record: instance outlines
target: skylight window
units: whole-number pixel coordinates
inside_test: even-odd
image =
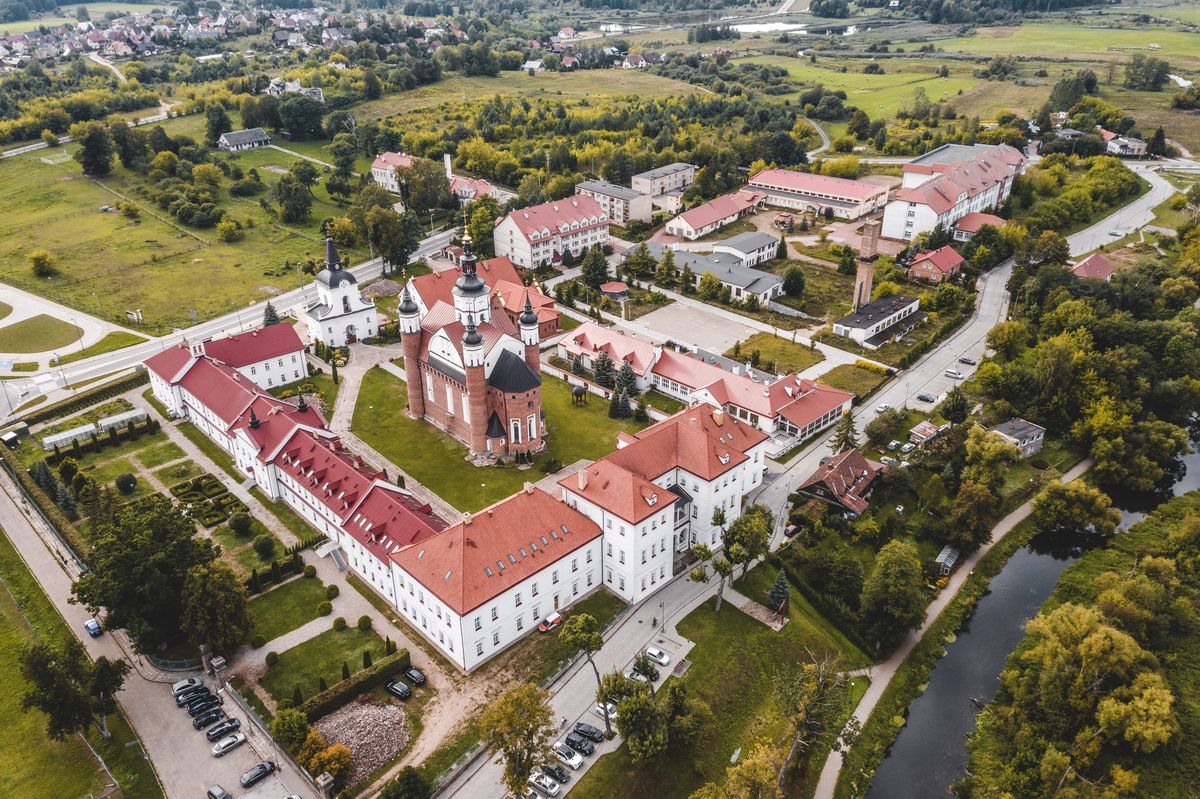
[[[531,551],[535,553],[539,550],[538,549],[536,543],[532,542],[530,542],[529,546]]]
[[[485,575],[488,577],[494,576],[494,573],[490,566],[485,566],[484,569]]]
[[[510,553],[508,556],[508,559],[510,563],[515,565],[517,561],[516,560],[515,556]]]
[[[557,540],[559,539],[557,532],[551,529],[550,534],[551,538]]]
[[[522,558],[528,557],[528,553],[524,547],[520,547],[519,549],[519,553]]]
[[[570,532],[568,528],[565,524],[561,524],[563,525],[560,525],[560,529],[565,537]]]
[[[504,562],[500,560],[499,559],[496,563],[499,570],[502,572],[505,568]]]
[[[549,542],[546,537],[544,535],[539,537],[543,545],[544,546],[548,546]]]
[[[419,560],[423,559],[425,553],[425,549],[421,549],[418,553],[417,558]]]

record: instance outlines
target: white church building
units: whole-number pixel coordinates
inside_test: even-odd
[[[302,314],[308,328],[310,341],[314,343],[318,340],[331,347],[345,346],[362,338],[376,336],[378,327],[378,314],[372,301],[362,297],[355,277],[349,270],[344,268],[336,247],[331,238],[326,237],[326,267],[316,276],[317,300],[305,307]]]

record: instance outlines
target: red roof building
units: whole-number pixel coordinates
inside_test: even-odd
[[[956,222],[953,227],[953,234],[956,241],[966,241],[973,237],[983,226],[989,225],[997,229],[1007,224],[1007,220],[995,215],[981,212],[969,212]]]
[[[718,197],[708,202],[683,212],[667,223],[666,232],[670,234],[693,240],[733,222],[750,212],[759,209],[766,200],[766,195],[759,192],[742,190]]]
[[[517,267],[532,268],[554,263],[566,253],[579,258],[590,246],[607,244],[610,218],[594,198],[583,195],[574,196],[512,211],[503,217],[494,230],[495,253],[499,256],[507,256]]]
[[[491,307],[494,312],[504,313],[516,328],[527,294],[538,320],[540,334],[543,338],[555,335],[560,331],[560,315],[553,298],[546,295],[536,281],[529,286],[524,285],[520,272],[508,257],[503,256],[477,262],[477,274],[491,289]],[[452,307],[454,302],[453,287],[461,275],[461,269],[454,269],[409,278],[408,286],[423,315],[440,302]]]
[[[777,168],[769,168],[749,178],[748,189],[766,194],[767,205],[789,208],[812,214],[830,213],[837,218],[853,220],[882,208],[887,201],[888,187],[861,181]]]
[[[393,194],[401,194],[400,184],[396,174],[396,170],[410,168],[413,164],[413,156],[401,153],[391,152],[384,152],[379,154],[373,162],[371,168],[372,180]]]
[[[1110,281],[1117,267],[1103,255],[1099,253],[1095,253],[1069,267],[1073,275],[1077,278]]]
[[[868,460],[855,448],[831,457],[797,488],[797,492],[817,498],[841,510],[851,518],[861,515],[866,509],[875,480],[886,467],[881,464]]]
[[[909,268],[908,273],[909,278],[913,280],[922,280],[934,283],[939,283],[949,279],[958,274],[964,259],[952,246],[947,245],[935,250],[921,252],[913,261]]]

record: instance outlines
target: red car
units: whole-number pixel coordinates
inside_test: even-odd
[[[538,628],[539,632],[546,633],[551,631],[561,625],[564,619],[560,612],[554,612],[546,617],[539,623]]]

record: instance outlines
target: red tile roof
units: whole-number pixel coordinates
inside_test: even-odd
[[[601,351],[607,352],[619,368],[622,361],[629,361],[631,366],[638,375],[645,375],[656,360],[656,346],[613,328],[604,327],[588,321],[559,341],[560,345],[571,356],[578,354],[594,357]]]
[[[493,187],[491,183],[485,179],[478,179],[459,176],[455,176],[450,179],[450,191],[457,196],[465,196],[472,198],[488,194],[491,192]]]
[[[391,152],[385,152],[378,155],[372,164],[372,169],[394,169],[398,167],[405,168],[411,168],[413,161],[413,157],[406,154]]]
[[[1071,271],[1076,277],[1101,280],[1108,280],[1115,271],[1115,265],[1100,253],[1094,253],[1071,267]]]
[[[453,307],[454,302],[453,289],[462,272],[458,268],[412,277],[409,284],[412,290],[418,294],[426,309],[431,309],[439,300]],[[477,274],[493,291],[499,282],[521,284],[521,279],[517,269],[508,257],[504,256],[477,262]]]
[[[934,174],[930,179],[918,185],[899,189],[894,199],[912,203],[929,205],[937,214],[945,213],[957,203],[960,195],[965,193],[968,198],[976,196],[996,184],[1015,174],[1015,167],[1025,159],[1015,149],[1005,145],[1001,145],[974,158],[943,164],[906,164],[902,171],[913,173]]]
[[[945,275],[953,274],[964,261],[963,257],[949,245],[934,250],[922,252],[914,259],[912,266],[924,263],[930,264]]]
[[[584,515],[541,489],[533,488],[507,498],[429,538],[390,554],[391,559],[458,615],[464,615],[601,536],[602,530]]]
[[[442,302],[437,302],[421,320],[422,336],[420,355],[421,361],[428,361],[430,339],[440,331],[444,330],[451,343],[459,354],[462,355],[462,341],[465,331],[464,323],[458,321],[453,307]],[[477,324],[477,329],[483,340],[483,352],[488,353],[506,335],[519,339],[519,332],[514,322],[504,313],[492,314],[490,321]]]
[[[808,194],[827,195],[836,199],[855,202],[862,202],[888,190],[884,187],[855,180],[828,176],[777,168],[770,168],[761,171],[750,178],[748,184],[752,188],[764,188]]]
[[[618,293],[628,291],[628,285],[622,281],[610,281],[600,285],[599,290],[604,293]]]
[[[573,232],[603,225],[608,226],[608,217],[595,199],[584,195],[575,195],[570,197],[512,211],[504,218],[512,219],[525,238],[531,240],[533,232]],[[580,222],[578,228],[571,228],[571,224],[576,221]]]
[[[983,226],[988,225],[998,228],[1006,224],[1008,221],[994,215],[980,212],[970,212],[958,220],[954,225],[954,229],[967,233],[973,234],[978,232]]]
[[[523,310],[526,296],[528,297],[540,322],[549,321],[557,318],[561,315],[555,307],[555,300],[541,292],[540,287],[534,286],[525,287],[521,282],[511,282],[506,280],[497,282],[492,288],[492,309],[502,308],[512,313],[518,314]]]
[[[179,376],[182,370],[192,358],[189,348],[183,344],[163,350],[144,361],[147,368],[168,383],[174,383]]]
[[[679,214],[676,219],[684,222],[694,230],[700,230],[722,219],[744,212],[765,199],[765,195],[759,192],[742,190],[718,197],[710,201]]]
[[[214,359],[230,366],[238,368],[272,358],[303,351],[304,346],[293,325],[286,323],[279,323],[247,332],[205,342],[205,354]]]
[[[798,487],[799,491],[817,496],[826,501],[835,502],[858,515],[866,510],[868,503],[865,497],[878,475],[885,467],[881,464],[868,460],[855,448],[833,457],[818,469]]]

